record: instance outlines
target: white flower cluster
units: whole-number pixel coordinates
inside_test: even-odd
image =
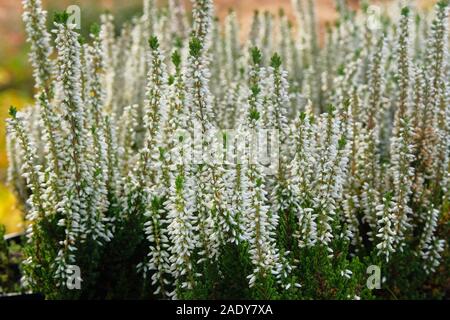
[[[28,258],[30,282],[35,280],[46,259],[40,255],[49,225],[56,221],[57,248],[53,248],[51,269],[59,280],[65,281],[67,265],[78,263],[79,255],[93,242],[99,251],[128,221],[135,220],[142,230],[125,230],[131,233],[144,233],[147,255],[137,267],[150,279],[155,294],[170,298],[195,288],[210,266],[217,265],[226,246],[242,247],[253,269],[247,278],[251,288],[271,278],[286,290],[301,287],[291,276],[298,264],[297,253],[320,245],[333,258],[336,241],[349,241],[356,255],[361,249],[373,250],[388,261],[407,246],[416,229],[421,231],[420,245],[414,249],[423,260],[427,273],[437,268],[445,242],[438,237],[439,217],[449,199],[449,91],[447,59],[447,5],[439,1],[428,39],[416,40],[427,45],[427,50],[413,47],[410,26],[411,9],[403,8],[399,25],[387,24],[381,32],[364,27],[364,20],[348,14],[341,24],[329,30],[325,46],[320,48],[315,23],[313,1],[295,1],[297,23],[306,28],[298,35],[282,12],[278,20],[269,13],[256,13],[247,43],[239,42],[239,25],[234,11],[225,20],[224,31],[214,18],[212,0],[193,0],[193,20],[190,34],[187,14],[179,1],[171,0],[163,11],[153,1],[145,0],[143,16],[128,23],[116,37],[112,15],[102,15],[101,26],[93,29],[90,43],[80,44],[74,26],[67,24],[67,14],[59,15],[54,26],[56,59],[51,59],[50,35],[44,30],[45,16],[39,0],[24,1],[24,19],[29,37],[39,99],[36,108],[19,112],[12,108],[8,131],[9,179],[19,196],[27,198],[30,242],[34,247]],[[353,271],[346,269],[340,275],[350,279]],[[386,50],[396,50],[395,59],[387,56]],[[277,133],[261,137],[261,132]]]
[[[24,10],[23,19],[28,37],[27,40],[31,45],[30,52],[30,60],[32,64],[34,72],[33,73],[36,88],[43,89],[50,85],[53,65],[50,57],[53,51],[50,42],[50,35],[46,28],[46,11],[43,10],[41,0],[23,0],[23,6]]]

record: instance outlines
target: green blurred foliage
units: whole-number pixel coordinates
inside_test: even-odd
[[[9,242],[4,239],[5,232],[5,228],[0,224],[0,294],[14,292],[20,292],[20,279],[21,275],[19,267],[19,264],[22,259],[21,248],[17,243],[13,242]]]

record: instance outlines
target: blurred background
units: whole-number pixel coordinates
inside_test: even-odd
[[[22,227],[20,208],[13,195],[5,184],[6,177],[7,159],[5,149],[5,120],[10,104],[20,108],[32,103],[33,89],[32,72],[28,59],[28,46],[25,41],[25,36],[21,16],[22,5],[20,0],[0,0],[0,152],[0,223],[5,225],[8,233],[20,231]],[[91,24],[98,21],[99,15],[107,10],[115,15],[115,21],[118,26],[133,16],[140,14],[142,7],[142,0],[69,0],[43,0],[43,6],[52,18],[54,11],[62,11],[70,5],[78,5],[81,9],[81,32],[86,34]],[[293,19],[293,10],[291,6],[291,0],[214,0],[217,15],[222,22],[231,7],[236,11],[244,37],[248,32],[253,14],[256,9],[260,11],[269,11],[275,14],[282,8]],[[320,31],[324,29],[325,23],[330,22],[336,19],[335,6],[335,0],[315,0]],[[435,0],[419,0],[419,5],[426,8],[431,7]],[[359,0],[346,0],[354,9],[358,8]],[[380,0],[375,2],[386,4],[391,0]],[[185,0],[186,5],[190,7],[190,0]],[[158,0],[159,4],[165,0]]]

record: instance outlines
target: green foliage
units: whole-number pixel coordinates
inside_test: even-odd
[[[172,75],[170,75],[168,79],[168,84],[169,86],[174,84],[175,81],[175,77]]]
[[[68,20],[70,16],[66,11],[61,11],[63,12],[58,12],[54,13],[54,22],[56,23],[63,24],[67,23]]]
[[[93,23],[90,28],[90,33],[94,36],[96,37],[99,36],[100,32],[100,27],[98,23]]]
[[[354,299],[358,297],[362,299],[374,299],[372,292],[366,286],[367,276],[366,271],[368,264],[363,262],[357,257],[352,258],[348,256],[347,248],[348,244],[342,242],[337,244],[335,251],[332,255],[334,259],[329,259],[330,254],[325,247],[319,246],[303,249],[300,258],[298,273],[301,277],[300,299],[322,299],[333,300],[337,299],[341,300]],[[348,278],[341,275],[346,270],[351,270],[353,274]]]
[[[253,64],[257,65],[261,64],[262,60],[262,54],[259,48],[255,47],[251,48],[251,55]]]
[[[19,282],[20,278],[20,271],[19,266],[22,258],[21,249],[19,245],[11,241],[10,244],[5,238],[5,227],[2,225],[0,225],[0,294],[20,292],[21,291]]]
[[[403,7],[401,11],[401,15],[405,16],[409,16],[410,12],[410,8],[408,7]]]
[[[438,0],[437,6],[441,9],[442,9],[448,6],[449,4],[449,0],[440,0],[439,2]]]
[[[174,65],[174,66],[178,68],[180,66],[181,62],[181,56],[179,51],[177,50],[175,50],[172,54],[172,62]]]
[[[11,106],[10,105],[9,111],[9,115],[13,118],[15,118],[17,114],[17,109],[15,107]]]
[[[194,37],[192,37],[189,43],[189,52],[192,57],[197,58],[200,56],[203,46],[201,42],[198,38]]]

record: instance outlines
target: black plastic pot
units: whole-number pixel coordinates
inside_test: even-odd
[[[10,294],[0,295],[0,300],[45,300],[45,299],[44,295],[35,293],[25,294],[27,293],[12,293]]]

